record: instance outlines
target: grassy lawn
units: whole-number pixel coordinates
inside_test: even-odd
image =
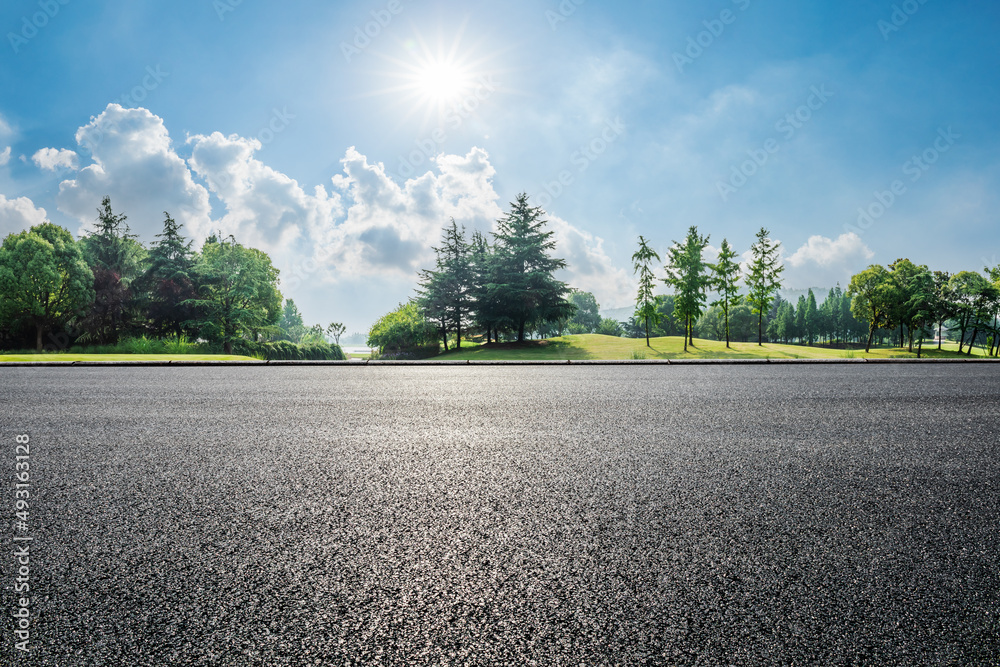
[[[506,360],[618,360],[641,359],[740,359],[761,358],[784,359],[887,358],[916,358],[916,352],[910,353],[904,348],[873,348],[867,356],[863,349],[849,351],[781,344],[731,343],[731,349],[727,349],[724,342],[697,339],[685,354],[681,337],[652,338],[647,349],[644,339],[630,339],[592,334],[559,337],[544,341],[530,341],[522,345],[508,344],[481,346],[465,343],[461,351],[451,351],[434,358],[440,360],[481,360],[485,361]],[[944,350],[925,348],[923,356],[929,358],[965,358],[957,353],[957,344],[946,345]],[[984,356],[984,352],[977,347],[974,356]]]
[[[74,354],[45,353],[41,354],[16,354],[0,355],[0,362],[60,362],[87,361],[231,361],[254,361],[249,357],[234,355],[163,354]]]

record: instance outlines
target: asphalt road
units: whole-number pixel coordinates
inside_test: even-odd
[[[0,665],[721,664],[997,665],[1000,661],[1000,370],[988,365],[808,366],[664,367],[0,368],[4,523],[14,520],[15,435],[30,435],[30,512],[26,531],[3,529],[4,615]],[[15,650],[17,566],[12,535],[30,536],[30,654]]]

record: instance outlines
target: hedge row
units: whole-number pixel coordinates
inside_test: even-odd
[[[298,345],[289,341],[259,342],[241,341],[234,344],[234,353],[270,360],[344,360],[348,359],[339,345],[331,345],[325,342],[316,342],[303,345]]]

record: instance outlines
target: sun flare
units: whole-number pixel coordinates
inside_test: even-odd
[[[428,101],[447,104],[452,103],[460,99],[467,86],[467,78],[459,66],[449,62],[428,62],[421,66],[415,73],[415,86],[423,97]]]

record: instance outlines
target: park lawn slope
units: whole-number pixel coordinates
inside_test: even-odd
[[[60,353],[45,353],[41,354],[16,354],[0,355],[0,363],[7,362],[50,362],[105,361],[109,362],[122,361],[173,361],[177,362],[194,361],[256,361],[252,358],[238,355],[158,354],[82,354]]]
[[[647,348],[645,339],[632,339],[592,334],[559,337],[541,341],[529,341],[523,344],[495,344],[463,347],[461,351],[452,350],[433,359],[444,361],[480,360],[485,361],[605,360],[660,359],[830,359],[853,358],[916,358],[916,352],[910,353],[904,348],[873,348],[868,355],[862,350],[836,350],[816,347],[776,344],[734,343],[727,349],[724,342],[696,339],[685,353],[682,337],[653,338]],[[955,352],[925,348],[922,356],[928,358],[968,358]],[[977,349],[977,356],[983,356],[982,350]]]

